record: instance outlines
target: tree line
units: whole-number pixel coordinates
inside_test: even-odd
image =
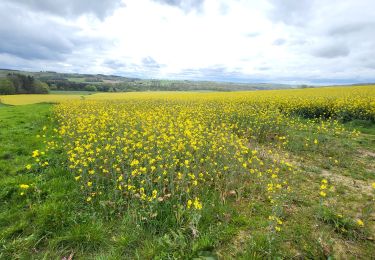
[[[46,93],[57,90],[60,91],[78,91],[101,92],[125,92],[148,91],[199,91],[203,90],[208,91],[224,91],[243,90],[266,89],[270,89],[270,86],[266,86],[250,84],[242,84],[230,83],[226,84],[206,81],[163,80],[153,79],[152,80],[130,79],[120,82],[116,79],[105,81],[99,77],[95,78],[98,81],[94,81],[89,76],[76,81],[66,78],[69,74],[65,75],[63,74],[59,75],[36,77],[13,72],[11,72],[4,78],[0,78],[0,94],[27,94]],[[308,86],[300,86],[304,87]]]
[[[48,84],[36,79],[32,76],[15,73],[10,73],[5,77],[0,79],[0,94],[6,95],[15,94],[45,94],[49,92]]]

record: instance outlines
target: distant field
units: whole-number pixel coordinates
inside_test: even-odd
[[[0,95],[0,103],[12,105],[20,105],[42,103],[58,103],[63,101],[84,99],[91,100],[117,100],[137,98],[139,97],[146,98],[172,98],[177,97],[181,98],[200,97],[213,98],[211,97],[243,96],[250,98],[284,97],[291,96],[298,98],[309,97],[329,98],[332,94],[345,100],[351,96],[357,94],[361,96],[369,98],[375,96],[375,85],[371,85],[369,86],[359,86],[351,87],[347,86],[343,87],[328,87],[316,88],[298,89],[276,90],[265,90],[249,91],[227,92],[199,91],[165,91],[129,92],[103,93],[98,93],[86,91],[53,91],[49,94],[6,95]]]
[[[91,95],[65,94],[1,96],[1,102],[17,106],[0,105],[0,259],[266,259],[372,259],[375,254],[375,88],[371,86],[354,87],[236,92],[158,92],[98,93]],[[42,102],[58,104],[29,104]]]
[[[82,91],[65,91],[57,90],[53,90],[49,92],[51,93],[49,94],[53,94],[68,95],[89,95],[97,93],[98,92]]]
[[[72,100],[77,100],[82,99],[82,95],[70,94],[63,94],[65,95],[57,94],[22,94],[20,95],[4,95],[0,96],[0,103],[11,105],[23,105],[41,103],[58,103],[63,101]]]
[[[82,83],[86,81],[86,79],[84,77],[80,78],[72,78],[68,77],[67,79],[70,81],[75,82]]]

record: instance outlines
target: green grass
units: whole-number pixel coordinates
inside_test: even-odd
[[[1,142],[0,151],[0,167],[2,170],[2,177],[5,175],[13,175],[22,169],[25,163],[30,160],[30,149],[38,149],[38,147],[42,146],[41,141],[35,138],[43,125],[49,122],[48,118],[51,105],[45,104],[38,104],[40,105],[13,106],[1,105],[0,110],[0,144]]]
[[[51,167],[26,171],[25,165],[32,162],[30,152],[44,147],[41,131],[44,125],[51,130],[54,126],[50,103],[20,106],[0,106],[0,259],[59,259],[73,255],[75,259],[189,259],[194,258],[205,259],[299,258],[372,258],[375,254],[375,246],[371,236],[374,232],[374,193],[366,189],[374,179],[374,158],[367,154],[375,153],[375,125],[364,122],[351,122],[346,126],[359,128],[364,134],[353,140],[323,134],[319,137],[320,143],[318,147],[303,148],[303,140],[309,133],[302,131],[292,131],[294,143],[280,149],[280,153],[288,153],[286,159],[296,164],[300,172],[294,176],[294,190],[289,194],[288,203],[283,209],[283,222],[282,231],[270,237],[268,218],[272,209],[271,205],[261,198],[254,199],[256,192],[246,191],[241,199],[231,198],[224,203],[218,203],[204,208],[198,227],[199,234],[195,235],[191,226],[177,225],[174,219],[162,218],[154,223],[140,223],[132,211],[108,212],[108,207],[90,207],[81,199],[80,188],[67,170],[55,163],[63,155],[56,151],[50,155]],[[320,182],[325,177],[334,188],[322,202],[318,195]],[[20,184],[32,185],[25,195],[21,196]],[[356,224],[357,217],[364,221],[365,226],[361,227]],[[327,158],[331,156],[338,159],[338,164]]]

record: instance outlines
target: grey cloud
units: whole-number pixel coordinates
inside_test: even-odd
[[[375,22],[365,22],[363,23],[341,24],[331,29],[328,33],[331,36],[347,36],[354,33],[360,33],[366,30],[370,30],[374,33],[375,33],[375,29],[374,31],[375,26]]]
[[[102,62],[101,65],[112,70],[115,72],[121,72],[122,74],[126,71],[127,75],[135,76],[140,77],[152,77],[157,76],[161,68],[166,66],[157,62],[156,60],[149,56],[142,58],[141,63],[135,63],[130,60],[127,60],[126,57],[120,60],[114,59],[108,59]]]
[[[258,70],[263,71],[267,71],[273,69],[270,67],[265,66],[256,68]]]
[[[102,63],[105,67],[106,67],[116,70],[116,69],[123,68],[127,67],[127,64],[124,62],[116,60],[107,60]]]
[[[289,45],[296,46],[302,46],[308,44],[309,41],[304,39],[300,39],[296,38],[298,39],[293,39],[288,41],[289,43]]]
[[[153,0],[153,1],[172,6],[177,7],[187,12],[194,10],[200,11],[205,0]]]
[[[34,20],[24,12],[19,12],[14,15],[14,13],[8,10],[0,9],[0,14],[7,23],[0,23],[0,33],[5,40],[0,41],[0,53],[6,53],[26,59],[56,59],[61,55],[69,52],[72,50],[74,43],[68,38],[62,35],[71,35],[72,31],[71,28],[62,27],[54,22],[36,21]],[[57,34],[58,30],[62,34]]]
[[[359,1],[351,0],[347,0],[340,4],[328,3],[323,0],[312,0],[310,8],[300,10],[305,20],[304,27],[284,27],[289,31],[288,44],[288,48],[303,59],[302,55],[307,54],[320,58],[324,58],[327,64],[323,64],[321,59],[317,60],[311,59],[305,62],[312,68],[316,70],[325,67],[325,71],[321,73],[329,74],[334,68],[341,67],[343,72],[348,74],[365,73],[364,67],[371,66],[371,63],[365,62],[360,57],[369,57],[374,60],[374,53],[370,51],[375,47],[375,37],[375,19],[374,2],[370,0]],[[328,60],[341,57],[344,64],[332,66]]]
[[[226,74],[228,73],[227,68],[224,66],[212,66],[214,67],[203,68],[199,70],[200,72],[201,73],[208,76],[214,76]]]
[[[80,35],[80,31],[76,27],[64,25],[59,23],[55,19],[42,18],[32,15],[25,10],[19,10],[16,5],[0,6],[0,16],[7,23],[0,23],[0,34],[4,40],[0,40],[0,53],[4,54],[8,54],[25,59],[34,60],[63,60],[66,55],[73,53],[76,48],[83,48],[95,41],[91,38],[84,38]],[[95,45],[100,46],[100,41],[97,41]]]
[[[361,54],[357,57],[357,63],[361,66],[365,68],[371,69],[375,69],[375,59],[372,57],[375,57],[375,51],[367,51]]]
[[[284,45],[286,42],[286,40],[281,38],[277,39],[273,42],[273,45],[278,46]]]
[[[153,69],[157,68],[161,68],[161,65],[155,61],[152,57],[146,57],[142,59],[142,65],[147,68],[151,68]]]
[[[273,6],[273,8],[269,15],[273,21],[282,22],[288,25],[295,25],[300,26],[306,24],[310,19],[312,14],[313,0],[268,0]]]
[[[372,69],[374,69],[375,71],[375,61],[370,61],[364,65],[366,66],[365,67]]]
[[[340,35],[344,35],[349,34],[355,32],[361,31],[363,28],[363,26],[359,24],[344,24],[346,25],[341,25],[334,28],[330,30],[329,35],[335,36]]]
[[[261,33],[259,32],[252,32],[248,33],[244,36],[251,38],[253,38],[261,35]]]
[[[338,44],[336,45],[331,45],[318,48],[314,50],[313,50],[312,54],[317,57],[325,58],[329,58],[344,57],[349,55],[350,51],[348,47],[344,45],[340,45]]]
[[[222,75],[227,72],[226,71],[225,67],[221,66],[212,66],[214,67],[198,68],[193,68],[185,69],[178,73],[178,76],[181,77],[189,79],[199,79],[204,78],[211,79],[218,76],[218,75]]]
[[[174,75],[178,78],[190,79],[195,80],[206,80],[239,83],[280,83],[280,80],[277,78],[273,78],[273,76],[266,76],[259,74],[254,73],[252,75],[241,72],[240,67],[232,70],[228,70],[227,66],[221,65],[216,66],[208,67],[197,69],[186,69],[177,75]],[[269,67],[265,67],[262,69],[257,68],[260,71],[265,71],[269,72],[273,69]]]
[[[214,66],[201,68],[195,68],[185,69],[178,73],[177,77],[187,79],[199,80],[228,81],[235,81],[242,80],[248,78],[248,76],[238,71],[234,70],[229,70],[223,65],[218,65]]]
[[[272,5],[268,16],[271,24],[277,28],[269,35],[267,30],[257,32],[255,27],[248,26],[248,31],[241,31],[244,40],[266,45],[248,52],[239,50],[239,64],[242,68],[230,68],[230,63],[204,68],[188,68],[177,75],[181,78],[193,78],[219,80],[243,80],[260,76],[262,81],[273,80],[295,81],[293,80],[315,80],[321,77],[324,82],[345,78],[352,79],[358,75],[363,79],[373,77],[375,69],[375,2],[371,0],[347,0],[343,1],[305,0],[268,0]],[[80,23],[74,24],[76,18],[82,15],[91,15],[103,20],[126,0],[0,0],[0,67],[34,70],[49,70],[91,73],[122,73],[139,77],[178,76],[173,74],[161,74],[162,68],[168,66],[160,63],[152,57],[146,57],[139,59],[138,52],[127,54],[127,52],[115,54],[110,41],[115,41],[116,37],[109,33],[106,40],[99,35],[94,38],[85,34],[92,34],[97,24],[84,24],[82,29]],[[203,18],[207,18],[202,10],[206,7],[203,0],[149,0],[168,6],[181,9],[185,12],[201,12]],[[265,54],[270,47],[267,43],[268,36],[273,37],[273,44],[282,48],[274,47],[291,59],[276,59]],[[231,10],[231,1],[219,1],[225,5],[217,5],[215,11],[222,15]],[[251,66],[256,66],[251,76],[240,73],[247,63]],[[138,40],[130,33],[126,39]],[[246,9],[246,0],[232,0],[239,3],[243,2]],[[229,33],[226,27],[222,29],[224,35]],[[214,62],[208,58],[201,63]],[[228,12],[228,18],[232,17],[232,12]],[[195,51],[187,46],[187,51]],[[125,30],[117,33],[129,33]],[[165,14],[160,12],[161,18]],[[334,58],[341,58],[339,62]],[[104,27],[109,25],[102,23]]]
[[[90,14],[94,15],[100,19],[103,19],[109,15],[113,13],[113,11],[121,5],[122,0],[2,0],[14,4],[18,4],[21,8],[41,12],[47,13],[55,15],[62,16],[76,17],[85,14]]]

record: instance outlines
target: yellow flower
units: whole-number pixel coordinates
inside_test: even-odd
[[[187,207],[189,210],[192,204],[192,201],[189,199],[187,203]]]
[[[195,198],[194,203],[194,205],[195,209],[199,209],[198,210],[202,209],[202,204],[199,200],[199,198]]]
[[[87,182],[87,186],[90,187],[92,186],[92,182]]]
[[[93,199],[91,197],[87,197],[86,201],[89,202]]]
[[[157,196],[157,190],[153,190],[152,193],[152,197],[154,200]]]
[[[130,164],[131,166],[135,166],[139,164],[139,161],[137,159],[133,159],[131,163]]]
[[[360,219],[356,219],[358,220],[356,222],[358,226],[363,227],[364,226],[364,222]]]
[[[77,181],[83,176],[76,176],[75,179]]]
[[[318,140],[316,139],[314,139],[314,144],[318,144]]]
[[[40,155],[39,150],[34,150],[32,153],[32,157],[34,157],[34,158],[39,156]]]
[[[321,197],[326,197],[326,193],[323,191],[322,191],[319,193]]]
[[[375,182],[372,183],[372,188],[375,189]]]
[[[24,167],[28,170],[29,170],[33,167],[29,164]]]
[[[278,233],[279,232],[281,231],[281,228],[278,226],[276,226],[275,229]]]
[[[30,186],[26,184],[21,184],[19,185],[21,189],[28,189]]]

